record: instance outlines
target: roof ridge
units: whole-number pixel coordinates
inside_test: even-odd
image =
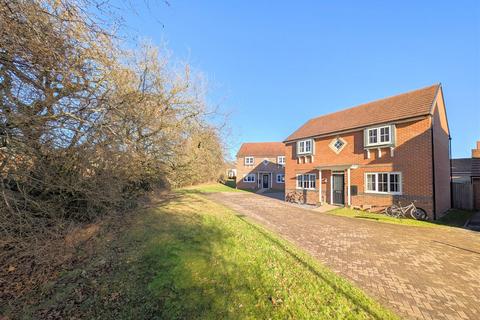
[[[440,81],[438,83],[421,88],[412,90],[407,92],[394,94],[386,97],[367,102],[362,103],[357,105],[348,107],[340,110],[335,111],[312,118],[307,121],[308,122],[319,118],[328,116],[337,113],[361,107],[365,105],[378,102],[405,95],[414,93],[420,91],[435,87],[441,86],[441,85]]]
[[[269,143],[284,143],[280,141],[266,141],[264,142],[244,142],[241,144],[252,144],[256,143],[254,144]]]

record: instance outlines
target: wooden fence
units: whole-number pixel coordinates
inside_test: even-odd
[[[474,210],[474,202],[473,183],[452,183],[453,206],[454,208],[461,209]]]

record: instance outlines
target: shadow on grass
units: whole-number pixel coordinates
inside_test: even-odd
[[[173,319],[200,319],[215,318],[219,319],[238,318],[238,314],[232,314],[232,296],[251,294],[251,288],[255,285],[243,279],[243,273],[234,271],[242,269],[235,262],[225,260],[218,250],[229,245],[232,234],[207,217],[198,214],[197,209],[204,202],[193,197],[184,198],[178,194],[165,201],[139,224],[124,241],[139,244],[127,254],[131,266],[125,269],[115,270],[113,278],[108,279],[109,292],[121,292],[126,293],[122,298],[112,302],[108,308],[100,307],[96,310],[105,310],[106,314],[95,314],[102,318],[138,318]],[[180,206],[180,211],[174,208]]]
[[[361,216],[354,216],[354,218],[359,219],[375,220],[376,221],[381,220],[378,218],[371,217]]]
[[[349,300],[358,310],[362,310],[374,318],[381,318],[369,305],[370,301],[358,290],[352,290],[349,285],[327,270],[323,271],[280,240],[260,227],[246,220],[244,215],[235,215],[239,219],[216,215],[214,207],[208,207],[202,198],[184,194],[202,194],[195,190],[184,190],[167,195],[153,204],[130,228],[120,239],[114,241],[107,258],[105,254],[101,254],[102,270],[92,267],[76,270],[76,275],[62,283],[70,285],[67,289],[60,289],[50,301],[52,305],[62,305],[62,318],[78,317],[90,319],[195,319],[286,318],[297,306],[280,313],[270,299],[276,294],[274,280],[262,274],[269,273],[265,260],[258,259],[255,252],[249,252],[238,239],[242,230],[255,233],[259,244],[249,248],[264,250],[264,242],[284,252],[284,257],[291,258],[339,295]],[[80,303],[75,302],[79,287],[86,292]],[[307,309],[298,308],[302,313]]]

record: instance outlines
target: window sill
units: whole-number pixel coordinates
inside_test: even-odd
[[[297,158],[303,156],[308,156],[313,155],[313,152],[310,152],[306,153],[298,153],[296,154]]]
[[[366,191],[363,193],[367,194],[380,195],[401,195],[404,193],[400,192],[384,192],[370,191]]]
[[[368,145],[364,146],[364,150],[370,149],[374,149],[386,147],[394,147],[396,146],[392,143],[381,143],[383,144]]]
[[[297,186],[296,190],[303,190],[314,191],[317,189],[315,188],[298,188]]]

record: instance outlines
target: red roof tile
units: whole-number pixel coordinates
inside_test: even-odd
[[[286,142],[298,139],[333,133],[345,130],[363,127],[371,125],[426,115],[431,112],[431,108],[440,84],[436,84],[431,86],[390,97],[359,105],[354,107],[311,119],[298,129],[285,140]]]
[[[240,148],[237,154],[237,157],[250,156],[274,156],[285,155],[285,145],[281,142],[256,142],[252,143],[243,143]]]

